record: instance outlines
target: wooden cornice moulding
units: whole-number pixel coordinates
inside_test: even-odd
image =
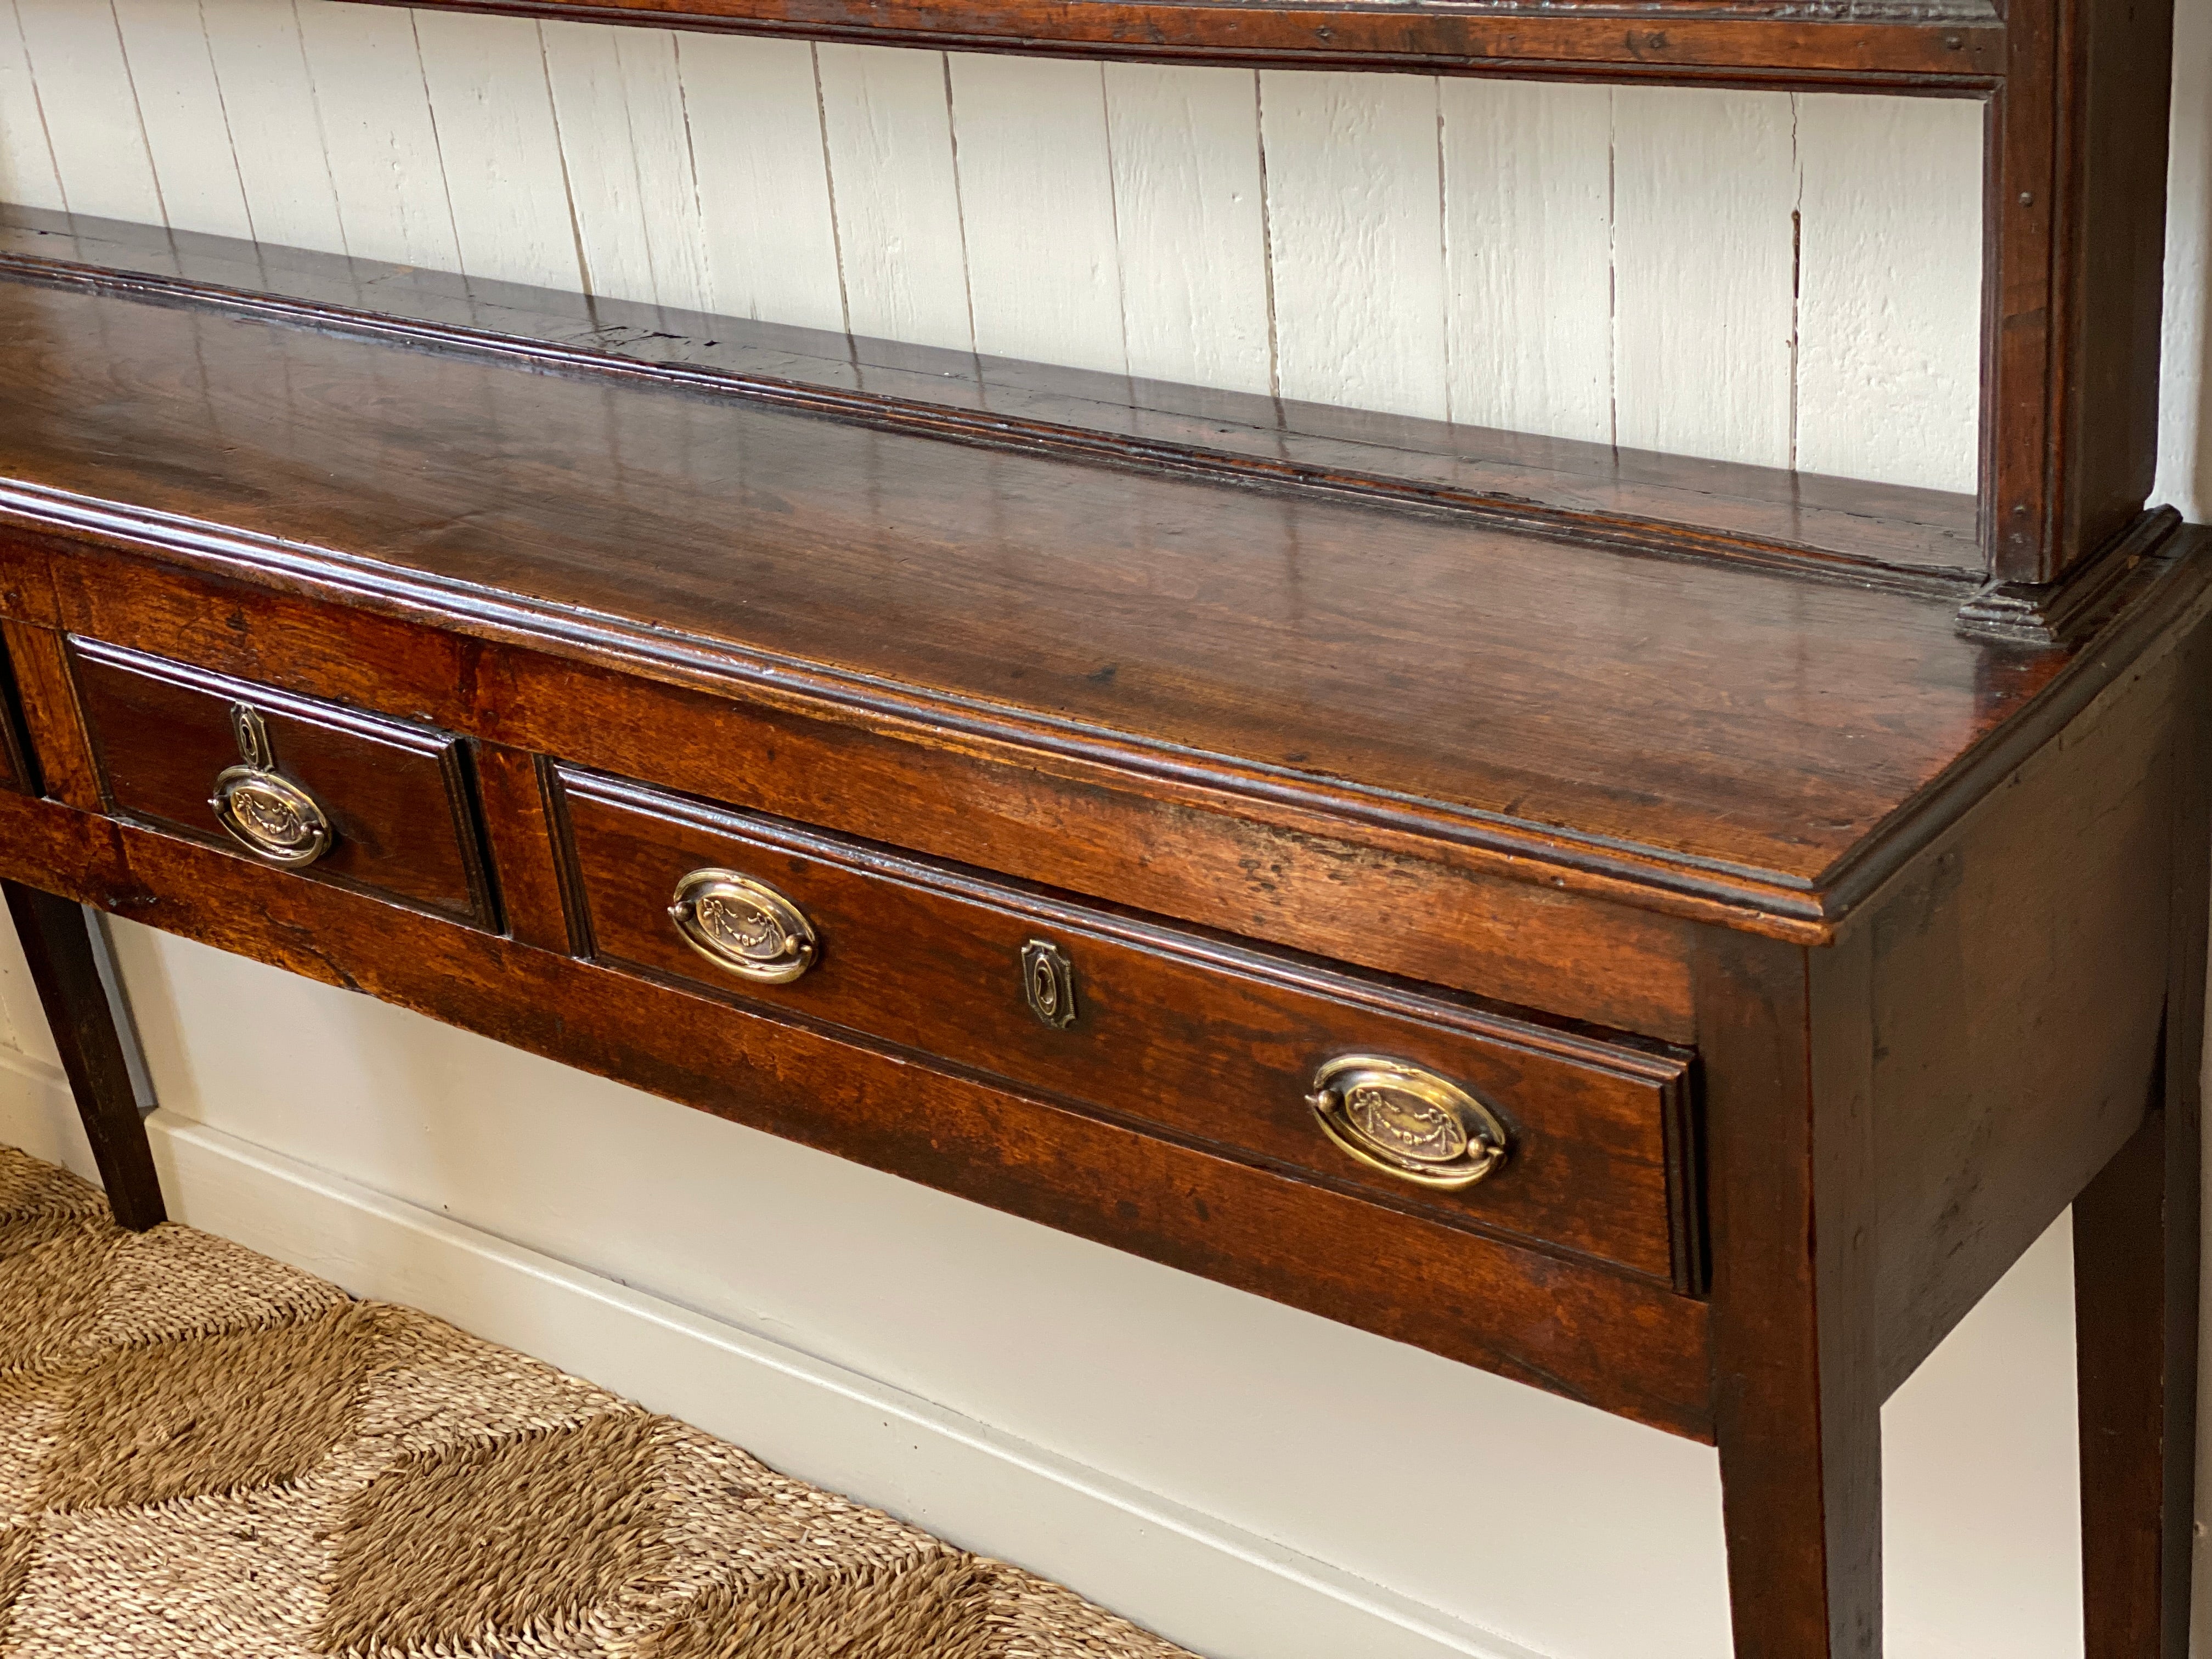
[[[2154,557],[2183,524],[2179,514],[2169,507],[2147,510],[2118,535],[2056,581],[2042,584],[1992,582],[1978,592],[1960,611],[1961,631],[1978,636],[2030,645],[2063,644],[2092,630],[2145,560]]]
[[[1243,0],[1002,0],[991,5],[940,0],[412,0],[416,8],[743,32],[963,51],[1054,54],[1185,64],[1650,81],[1744,86],[1981,92],[2003,78],[2008,52],[2003,16],[1992,4],[1860,4],[1844,0],[1769,3],[1680,3],[1679,0],[1574,0],[1545,5],[1462,0],[1370,5],[1279,4]]]

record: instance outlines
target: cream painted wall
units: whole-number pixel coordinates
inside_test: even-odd
[[[1976,136],[1968,108],[1937,102],[1111,68],[665,35],[272,0],[0,0],[0,195],[620,294],[1325,398],[1934,483],[1970,482]],[[799,1350],[1328,1567],[1465,1651],[1506,1659],[1715,1659],[1727,1650],[1716,1472],[1711,1453],[1457,1366],[790,1146],[326,988],[124,925],[118,942],[169,1121],[346,1176],[405,1204]],[[1891,1638],[1898,1659],[2056,1659],[2078,1653],[2069,1255],[2062,1227],[2037,1248],[1885,1411]],[[926,1484],[862,1493],[1013,1559],[1033,1560],[1222,1656],[1330,1659],[1352,1650],[1254,1601],[1218,1609],[1195,1555],[1108,1559],[1040,1535],[1030,1510],[967,1502]],[[2201,421],[2212,0],[2184,0],[2162,491],[2193,512],[2211,495],[2212,437]],[[0,1133],[82,1164],[16,963],[0,953]],[[837,1458],[746,1397],[712,1426],[776,1439],[797,1474],[839,1472]]]

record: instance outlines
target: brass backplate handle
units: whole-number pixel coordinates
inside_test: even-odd
[[[240,845],[264,860],[286,868],[304,868],[325,854],[336,838],[327,813],[303,787],[276,771],[273,750],[262,716],[248,705],[239,702],[231,705],[231,721],[241,762],[218,773],[209,803],[219,824]]]
[[[1508,1132],[1493,1111],[1468,1090],[1424,1067],[1373,1055],[1344,1055],[1327,1060],[1317,1071],[1307,1103],[1322,1130],[1339,1148],[1366,1165],[1414,1183],[1443,1190],[1468,1188],[1494,1173],[1508,1157]]]
[[[733,871],[711,867],[694,870],[679,880],[668,913],[684,939],[694,951],[723,969],[755,983],[781,984],[800,978],[818,959],[818,942],[813,927],[796,905],[773,887]]]

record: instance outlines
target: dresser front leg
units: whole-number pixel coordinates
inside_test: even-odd
[[[1875,1359],[1869,930],[1863,929],[1815,952],[1741,937],[1711,939],[1700,957],[1698,987],[1713,1256],[1711,1300],[1716,1441],[1719,1449],[1735,1659],[1878,1659],[1883,1647],[1879,1381]]]
[[[10,914],[84,1126],[115,1218],[124,1227],[142,1231],[167,1219],[158,1179],[113,1006],[103,985],[83,910],[72,902],[15,883],[0,881]]]
[[[1791,1388],[1763,1400],[1747,1398],[1724,1408],[1718,1433],[1735,1659],[1877,1659],[1882,1650],[1882,1609],[1879,1414],[1855,1389],[1850,1409],[1823,1411],[1814,1390]]]

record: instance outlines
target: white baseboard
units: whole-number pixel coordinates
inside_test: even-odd
[[[149,1121],[171,1216],[333,1280],[355,1294],[407,1304],[561,1367],[744,1446],[775,1468],[889,1510],[963,1547],[1019,1562],[1213,1659],[1539,1659],[1528,1650],[1285,1548],[885,1385],[208,1128],[159,1111]]]
[[[58,1065],[25,1054],[10,1043],[0,1041],[0,1141],[69,1170],[98,1184],[97,1169],[65,1078]]]

